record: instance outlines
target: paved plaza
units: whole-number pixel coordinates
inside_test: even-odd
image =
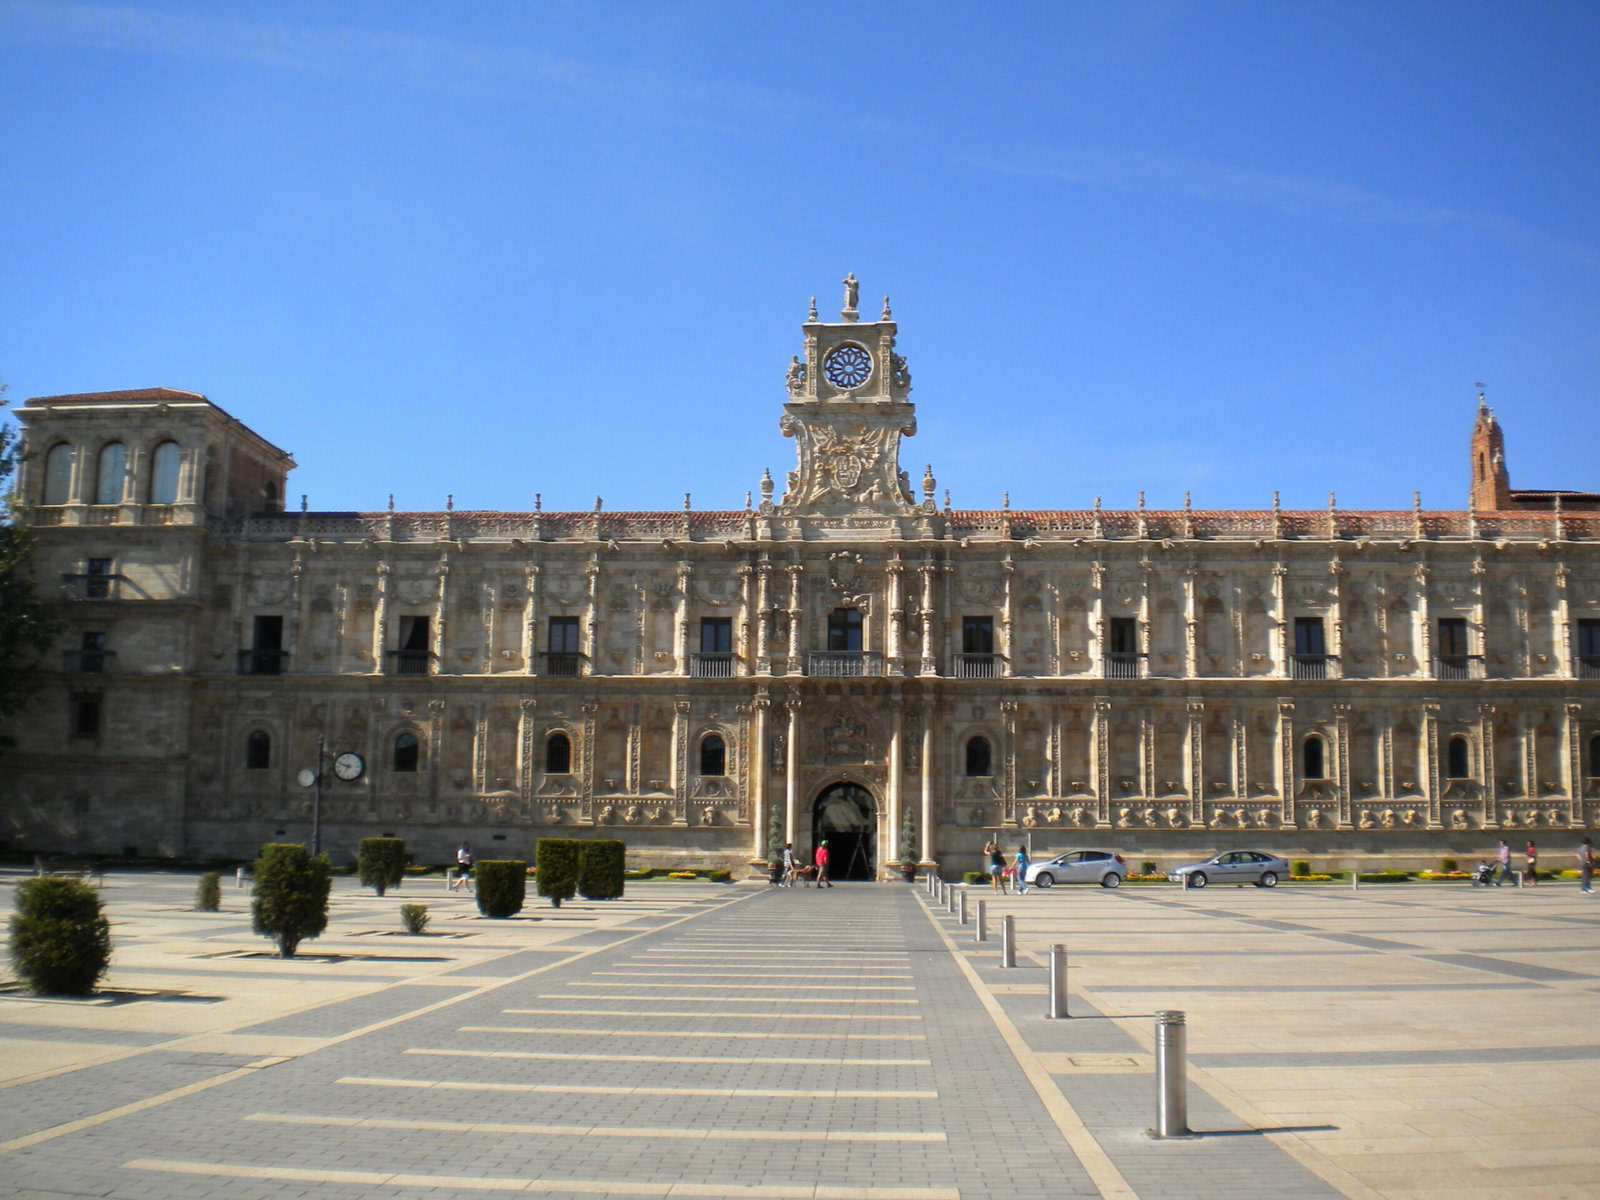
[[[661,881],[631,885],[621,901],[530,905],[511,921],[481,919],[471,898],[424,879],[381,897],[337,879],[329,931],[286,962],[249,929],[248,893],[226,880],[222,913],[192,912],[192,874],[110,874],[103,887],[115,944],[114,968],[97,996],[76,1001],[0,991],[0,1197],[435,1197],[495,1194],[796,1200],[973,1200],[980,1197],[1592,1197],[1600,1193],[1599,901],[1560,881],[1525,890],[1439,885],[1066,889],[1002,897],[973,889],[987,903],[988,942],[916,886],[853,883],[829,890]],[[1153,1141],[1155,1011],[1187,1013],[1190,1140]],[[1048,947],[1068,947],[1071,1018],[1046,1020]],[[434,922],[423,936],[402,933],[398,906],[427,902]],[[1018,966],[1000,967],[1001,915],[1015,917]],[[14,873],[0,877],[0,904],[10,911]]]

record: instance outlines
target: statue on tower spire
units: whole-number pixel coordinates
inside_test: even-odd
[[[845,290],[844,299],[844,305],[841,315],[842,319],[853,321],[858,318],[859,282],[851,271],[842,282]]]

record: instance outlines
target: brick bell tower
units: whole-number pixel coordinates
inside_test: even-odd
[[[1503,449],[1503,434],[1492,409],[1487,406],[1484,393],[1479,391],[1477,417],[1471,437],[1471,471],[1470,508],[1475,511],[1500,511],[1511,507],[1511,492]]]

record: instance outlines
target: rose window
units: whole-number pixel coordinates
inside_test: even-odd
[[[865,382],[871,373],[872,359],[867,350],[857,344],[845,344],[836,348],[825,357],[823,371],[828,382],[838,388],[847,390],[855,388]]]

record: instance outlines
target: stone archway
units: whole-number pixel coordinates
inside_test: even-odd
[[[840,781],[824,789],[814,803],[812,817],[812,852],[823,840],[827,841],[830,854],[830,875],[835,880],[859,880],[872,881],[876,879],[876,806],[872,793],[858,784]]]

